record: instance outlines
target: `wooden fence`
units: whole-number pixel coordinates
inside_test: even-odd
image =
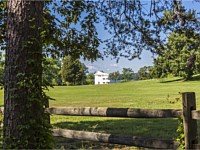
[[[87,107],[82,108],[78,107],[76,108],[72,107],[48,108],[47,111],[52,114],[62,115],[81,116],[93,116],[112,117],[116,117],[139,118],[178,118],[182,117],[183,119],[185,139],[185,149],[199,149],[200,145],[198,145],[197,126],[197,120],[200,120],[200,111],[196,111],[196,100],[194,92],[186,92],[182,94],[182,102],[183,106],[182,110],[178,109],[145,109],[123,108],[109,108]],[[58,136],[75,139],[95,141],[116,144],[120,144],[134,146],[150,148],[176,149],[178,147],[178,143],[172,140],[165,140],[145,138],[132,136],[125,136],[109,134],[92,132],[78,131],[73,130],[57,129],[53,129],[53,135]]]
[[[79,107],[68,107],[52,108],[48,108],[47,111],[52,114],[62,115],[81,116],[93,116],[112,117],[135,118],[183,118],[184,131],[185,139],[185,149],[200,149],[200,144],[198,144],[197,125],[197,120],[200,120],[200,109],[198,112],[196,109],[196,100],[194,92],[186,92],[182,94],[182,109],[145,109],[123,108],[110,108],[88,107],[83,108]],[[85,140],[102,142],[106,143],[119,144],[133,146],[150,148],[167,149],[176,149],[178,146],[178,142],[171,140],[164,140],[147,138],[132,136],[126,136],[110,134],[91,132],[61,129],[53,129],[53,136],[59,136],[67,138]],[[3,108],[0,108],[0,113],[3,113]]]

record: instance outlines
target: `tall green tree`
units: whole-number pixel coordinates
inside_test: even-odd
[[[168,36],[168,41],[165,47],[165,49],[163,49],[163,54],[156,59],[155,62],[156,64],[160,63],[161,71],[162,69],[162,75],[164,76],[168,76],[166,75],[171,74],[175,76],[179,76],[183,77],[187,80],[191,79],[194,73],[199,73],[200,71],[200,34],[195,32],[192,30],[186,30],[184,31],[171,33],[169,37]],[[158,65],[155,65],[156,68],[157,66],[157,70],[159,70]]]
[[[52,141],[48,115],[45,111],[45,107],[47,106],[47,98],[42,88],[42,49],[41,36],[40,36],[43,20],[42,16],[44,3],[41,1],[34,2],[32,1],[19,1],[16,0],[12,1],[7,1],[7,34],[6,43],[5,76],[5,83],[4,87],[5,91],[4,96],[4,148],[18,148],[22,149],[35,148],[52,148]]]
[[[115,81],[120,80],[120,76],[121,76],[119,71],[115,71],[117,72],[113,72],[109,74],[109,78],[110,80],[114,80]]]
[[[74,58],[78,58],[82,55],[84,59],[94,60],[101,56],[97,48],[100,44],[94,24],[96,21],[96,16],[93,11],[95,7],[89,7],[87,2],[77,1],[62,1],[59,6],[57,3],[40,1],[13,0],[5,2],[0,1],[0,28],[0,43],[1,49],[6,48],[5,74],[4,113],[4,148],[36,149],[37,148],[52,148],[52,137],[50,129],[49,115],[46,113],[45,109],[48,105],[48,98],[42,90],[48,85],[43,85],[42,78],[42,74],[43,70],[42,63],[44,55],[50,55],[53,57],[57,55],[71,54]],[[82,27],[77,29],[73,26],[79,22]],[[50,11],[53,10],[58,14],[56,16]],[[85,12],[85,17],[80,16]]]
[[[138,71],[138,75],[140,80],[152,79],[153,77],[153,69],[152,71],[153,67],[149,66],[143,66],[145,67],[141,67]]]
[[[90,73],[86,75],[86,79],[85,84],[90,84],[88,85],[93,84],[94,84],[95,76],[94,78],[94,73]]]
[[[123,68],[122,72],[123,80],[127,81],[131,80],[134,73],[132,69],[130,68]]]
[[[166,75],[169,75],[171,71],[170,70],[169,64],[167,59],[166,61],[164,57],[162,57],[158,56],[155,60],[154,58],[153,67],[153,71],[154,71],[153,73],[155,78],[163,78],[168,76]]]
[[[44,85],[49,84],[53,86],[56,85],[62,85],[62,79],[60,71],[61,71],[61,61],[59,59],[55,58],[48,57],[50,58],[46,58],[44,62],[43,60],[43,77],[42,75],[43,83]]]
[[[62,64],[61,73],[62,78],[64,83],[68,82],[69,83],[73,85],[79,85],[84,83],[86,78],[86,70],[87,70],[86,66],[77,59],[74,60],[71,56],[66,56],[63,60]]]

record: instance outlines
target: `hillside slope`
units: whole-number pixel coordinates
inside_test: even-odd
[[[155,80],[133,81],[124,83],[120,83],[105,85],[99,85],[77,86],[65,86],[55,87],[48,92],[51,97],[56,99],[54,101],[50,101],[50,106],[72,106],[77,107],[75,106],[86,107],[123,107],[146,108],[181,108],[181,97],[180,92],[195,92],[197,99],[197,105],[200,106],[200,86],[199,81],[183,81],[178,78],[171,78],[169,79]]]

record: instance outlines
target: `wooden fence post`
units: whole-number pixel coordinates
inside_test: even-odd
[[[193,148],[193,144],[197,144],[198,140],[197,139],[197,121],[193,119],[192,118],[191,114],[191,110],[196,110],[196,104],[195,93],[193,92],[184,92],[186,93],[182,93],[183,112],[183,123],[184,127],[185,143],[185,149],[191,149]]]

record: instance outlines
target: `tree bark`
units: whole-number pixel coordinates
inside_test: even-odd
[[[7,43],[5,69],[5,76],[4,111],[4,148],[27,148],[31,149],[38,148],[47,148],[43,138],[44,134],[48,134],[48,132],[44,133],[46,128],[46,123],[44,120],[45,117],[48,118],[44,111],[44,99],[42,89],[42,45],[40,37],[41,29],[43,21],[42,22],[43,5],[42,1],[11,0],[7,2],[8,15],[7,16]]]

